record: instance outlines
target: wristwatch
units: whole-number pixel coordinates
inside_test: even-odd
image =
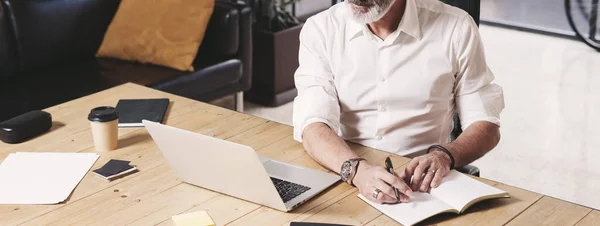
[[[354,158],[348,160],[343,163],[341,167],[340,174],[342,181],[343,181],[351,185],[353,185],[352,181],[356,174],[360,161],[365,160],[364,158]]]

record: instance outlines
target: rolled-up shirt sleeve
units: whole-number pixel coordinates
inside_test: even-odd
[[[325,35],[321,27],[310,18],[304,25],[300,34],[299,61],[299,67],[295,73],[295,84],[298,91],[298,95],[294,101],[293,117],[294,135],[295,140],[302,142],[304,129],[309,125],[316,122],[324,123],[328,126],[337,134],[339,129],[340,108],[336,89],[334,83],[334,79],[326,52],[326,42]]]
[[[500,126],[500,115],[504,108],[504,99],[502,86],[494,83],[495,77],[487,65],[484,50],[477,26],[473,20],[469,17],[465,17],[462,21],[457,24],[454,40],[456,57],[458,69],[455,86],[455,100],[457,109],[463,130],[478,121],[485,121],[493,123]]]

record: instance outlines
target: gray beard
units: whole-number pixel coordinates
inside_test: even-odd
[[[365,4],[372,5],[368,8],[355,7],[352,3],[356,3],[357,4],[361,2],[358,0],[347,0],[346,3],[352,13],[352,19],[359,23],[366,24],[374,22],[379,20],[389,11],[395,0],[367,0]]]

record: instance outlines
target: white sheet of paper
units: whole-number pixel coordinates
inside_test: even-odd
[[[431,190],[430,194],[441,200],[458,210],[462,210],[468,203],[480,197],[502,194],[506,192],[473,179],[454,170],[452,170],[449,174],[442,179],[442,181],[438,187]]]
[[[357,196],[389,217],[406,226],[415,224],[423,220],[439,213],[454,209],[452,207],[439,200],[427,193],[414,192],[410,200],[410,202],[390,205],[391,204],[377,204],[370,201],[360,194]]]
[[[0,204],[55,204],[66,200],[77,185],[83,178],[93,165],[100,155],[93,153],[50,153],[20,152],[19,153],[11,154],[0,164]]]

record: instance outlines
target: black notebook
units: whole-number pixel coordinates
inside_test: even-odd
[[[155,122],[162,123],[165,114],[169,104],[169,99],[166,98],[162,99],[123,99],[118,102],[116,109],[119,115],[119,127],[144,127],[142,120],[146,120]]]
[[[126,161],[112,159],[100,168],[93,171],[95,174],[107,180],[110,180],[117,177],[133,172],[137,170],[136,167],[129,165],[130,161]]]

